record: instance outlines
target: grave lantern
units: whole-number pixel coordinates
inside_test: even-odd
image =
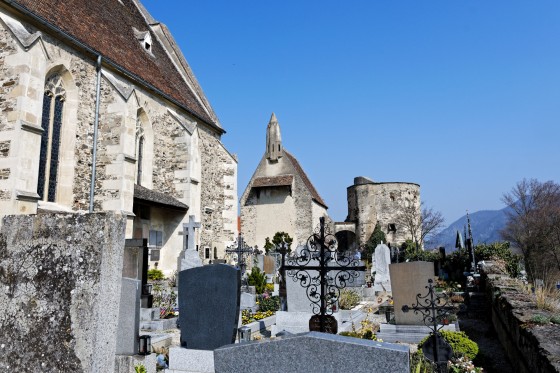
[[[147,335],[141,335],[143,336],[139,336],[138,341],[139,341],[138,350],[138,354],[141,355],[147,355],[151,354],[151,336]]]
[[[243,326],[239,328],[238,329],[239,342],[249,342],[251,339],[251,330],[250,328],[246,326]]]

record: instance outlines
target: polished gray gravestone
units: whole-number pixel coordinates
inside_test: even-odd
[[[240,270],[231,266],[222,264],[215,264],[186,270],[179,272],[178,279],[179,309],[180,316],[181,342],[182,347],[201,350],[211,350],[235,342],[239,318],[240,298]]]
[[[281,338],[224,346],[214,351],[214,359],[215,371],[223,373],[232,372],[257,373],[265,372],[270,373],[300,372],[311,373],[344,372],[379,372],[410,373],[409,354],[409,347],[405,346],[350,337],[314,332],[295,335],[289,335]]]

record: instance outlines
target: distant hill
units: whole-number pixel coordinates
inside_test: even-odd
[[[503,210],[486,210],[470,213],[471,226],[475,245],[483,243],[491,243],[497,241],[501,241],[500,231],[504,228],[507,220],[506,212],[511,208],[506,206]],[[466,215],[454,222],[442,231],[428,243],[428,247],[445,247],[447,252],[455,251],[456,234],[457,230],[463,234],[464,228],[467,224],[467,218]]]

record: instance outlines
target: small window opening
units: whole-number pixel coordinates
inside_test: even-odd
[[[210,259],[210,249],[211,248],[207,247],[205,249],[205,259]]]
[[[217,252],[217,248],[215,246],[214,249],[214,259],[217,260],[218,258]]]
[[[394,223],[390,223],[388,226],[388,232],[396,232],[397,230],[396,225]]]

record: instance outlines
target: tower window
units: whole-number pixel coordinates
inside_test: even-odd
[[[205,249],[205,259],[210,259],[210,249],[211,248],[207,247]]]
[[[397,230],[396,225],[394,223],[390,223],[388,226],[388,232],[396,232]]]

